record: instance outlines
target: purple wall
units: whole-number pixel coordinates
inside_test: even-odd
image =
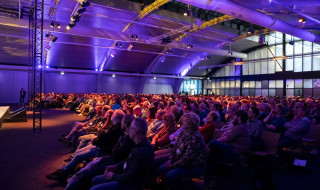
[[[45,73],[45,91],[43,92],[61,92],[65,93],[76,92],[90,93],[98,91],[97,90],[97,75],[93,74],[87,74],[71,73],[65,72],[65,74],[63,75],[59,74],[61,73],[52,72],[49,72]]]
[[[99,80],[100,87],[98,90],[98,92],[113,93],[137,93],[140,91],[139,88],[140,81],[139,77],[118,76],[114,77],[113,77],[109,75],[103,75]]]
[[[27,80],[28,76],[26,71],[18,71],[4,70],[0,70],[0,103],[17,103],[19,102],[20,94],[19,92],[23,87],[27,93],[28,86],[28,82]],[[27,97],[26,95],[25,102],[27,102]]]
[[[143,89],[142,93],[150,94],[148,93],[155,94],[161,94],[166,93],[170,94],[174,92],[173,91],[175,84],[175,79],[160,78],[154,79],[149,77],[149,78],[146,79]]]
[[[88,74],[72,73],[65,72],[63,76],[59,72],[45,72],[45,79],[44,92],[62,92],[66,93],[71,92],[80,92],[89,93],[96,92],[100,93],[104,92],[109,93],[148,93],[157,94],[178,92],[177,83],[178,79],[159,78],[155,79],[152,77],[121,76],[113,77],[109,75]],[[18,103],[19,99],[19,92],[22,87],[27,91],[28,85],[27,71],[0,70],[0,103]],[[27,103],[27,96],[25,100]]]

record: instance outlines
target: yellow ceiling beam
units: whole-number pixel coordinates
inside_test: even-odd
[[[151,4],[150,5],[146,7],[142,10],[140,12],[133,20],[134,22],[135,20],[135,22],[140,20],[153,11],[157,9],[161,6],[173,0],[157,0]],[[122,32],[125,32],[126,31],[134,25],[134,23],[130,22],[132,23],[129,23],[123,28]]]
[[[193,33],[208,27],[214,25],[218,24],[219,23],[234,19],[234,18],[228,15],[223,15],[225,16],[218,17],[211,20],[205,22],[200,25],[200,27],[191,29],[189,32],[189,33]],[[180,41],[184,38],[190,35],[185,33],[182,34],[174,40],[176,41]]]

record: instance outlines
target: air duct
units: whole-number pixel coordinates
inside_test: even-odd
[[[320,44],[320,36],[305,30],[296,27],[263,14],[249,9],[236,4],[229,1],[223,0],[196,0],[198,1],[190,0],[176,0],[193,6],[201,8],[208,10],[213,10],[242,20],[262,26],[270,29],[301,38],[301,39],[319,44]]]

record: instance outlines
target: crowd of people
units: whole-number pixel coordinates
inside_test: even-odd
[[[58,140],[75,146],[75,151],[71,157],[65,160],[67,164],[51,174],[47,175],[48,180],[66,181],[71,176],[65,189],[90,189],[94,190],[107,189],[143,189],[146,185],[150,187],[160,185],[170,189],[186,189],[182,180],[203,176],[205,183],[209,183],[212,175],[221,162],[239,163],[245,160],[250,153],[266,149],[261,135],[265,131],[281,134],[278,144],[278,153],[284,161],[289,161],[283,152],[286,147],[292,147],[298,145],[302,138],[311,135],[315,138],[319,138],[320,120],[320,104],[319,99],[294,97],[290,98],[268,97],[259,96],[255,97],[249,97],[207,96],[203,95],[191,96],[176,94],[166,95],[134,94],[55,94],[45,95],[47,101],[51,104],[56,101],[60,105],[87,117],[84,121],[74,123],[68,133],[61,136]],[[85,165],[78,171],[79,164]],[[311,151],[317,154],[317,147]]]

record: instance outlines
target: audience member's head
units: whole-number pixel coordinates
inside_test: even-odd
[[[250,107],[247,113],[248,113],[248,118],[251,120],[253,120],[259,116],[259,109],[258,109],[254,107],[251,108]]]
[[[129,135],[132,140],[136,143],[145,138],[146,138],[147,131],[148,129],[148,125],[145,119],[141,118],[134,118],[129,128]]]
[[[163,110],[158,110],[156,113],[156,119],[159,120],[163,120],[163,117],[166,112]]]
[[[189,132],[193,131],[198,130],[199,125],[200,123],[200,119],[198,115],[192,112],[187,112],[189,113],[184,114],[182,119],[182,123],[183,129],[184,130],[188,132]]]
[[[175,118],[173,114],[170,114],[166,113],[165,115],[164,113],[163,119],[164,125],[167,127],[172,127],[172,126],[174,127],[176,123]]]
[[[237,118],[236,119],[234,125],[246,123],[248,119],[248,115],[247,112],[246,112],[242,110],[238,110],[236,113]]]
[[[123,111],[119,109],[116,109],[113,114],[111,118],[112,124],[115,125],[119,123],[120,123],[124,116],[125,115]]]
[[[216,112],[215,111],[211,111],[211,113],[210,111],[206,118],[207,120],[207,122],[216,122],[218,118],[218,116]]]
[[[121,122],[121,130],[126,131],[127,129],[128,128],[129,128],[134,118],[133,115],[129,114],[127,114],[123,116],[123,118]]]
[[[140,117],[140,116],[142,113],[142,108],[141,107],[137,105],[137,107],[136,105],[133,109],[133,113],[135,117]]]

